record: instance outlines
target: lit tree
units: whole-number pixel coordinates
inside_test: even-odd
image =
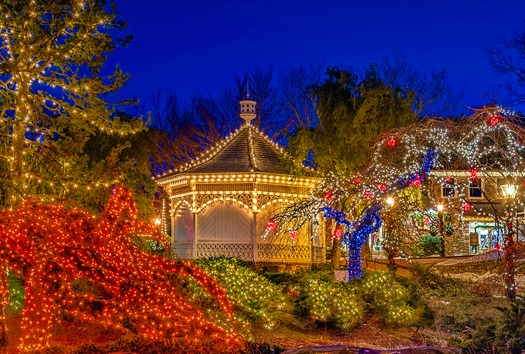
[[[491,208],[490,214],[506,232],[503,244],[506,272],[504,277],[508,298],[514,298],[516,290],[514,275],[514,243],[513,239],[514,227],[512,218],[518,208],[523,209],[523,201],[518,189],[523,183],[525,176],[525,130],[522,124],[523,117],[514,114],[499,107],[486,107],[475,111],[472,116],[459,119],[427,119],[410,126],[385,133],[381,136],[375,146],[371,167],[371,171],[384,183],[391,187],[399,186],[400,176],[408,176],[421,187],[429,179],[438,186],[445,185],[455,190],[454,194],[458,198],[447,198],[448,210],[460,210],[460,220],[465,212],[474,212],[476,207],[468,201],[470,189],[475,188]],[[431,150],[435,156],[432,163],[432,173],[423,175],[415,172],[423,156],[427,156]],[[432,200],[431,205],[441,204],[441,200]],[[503,204],[503,209],[496,207]],[[486,212],[480,209],[479,213]]]
[[[521,123],[522,117],[518,117],[498,107],[487,107],[477,111],[470,117],[458,119],[424,119],[412,125],[383,133],[374,145],[370,164],[355,178],[330,177],[321,182],[308,199],[289,208],[275,219],[279,225],[271,228],[276,232],[295,228],[320,214],[334,219],[345,228],[343,236],[349,246],[349,279],[360,276],[360,260],[357,256],[363,243],[363,234],[375,232],[381,224],[379,211],[385,208],[385,196],[395,197],[407,190],[425,188],[429,181],[439,184],[451,183],[450,176],[466,176],[456,180],[451,187],[456,191],[457,199],[449,199],[450,209],[457,207],[462,214],[474,208],[467,200],[468,192],[473,183],[478,186],[483,196],[492,207],[495,221],[506,226],[507,233],[504,242],[506,273],[504,277],[508,298],[515,298],[513,228],[511,216],[522,202],[521,197],[505,201],[506,210],[502,211],[496,207],[502,200],[498,186],[502,183],[516,186],[521,185],[525,177],[525,147],[523,139],[525,131]],[[481,179],[485,180],[484,184],[475,184]],[[355,213],[356,210],[365,210],[361,213]],[[438,204],[435,199],[432,204]]]
[[[116,181],[103,175],[91,175],[86,173],[86,160],[90,158],[83,150],[87,140],[98,132],[121,135],[139,132],[143,127],[142,121],[133,119],[123,122],[115,115],[117,109],[124,103],[115,98],[109,101],[110,95],[125,83],[127,76],[119,68],[106,76],[101,75],[107,55],[118,45],[127,43],[131,37],[115,38],[114,34],[124,28],[125,24],[117,19],[115,3],[98,0],[69,0],[57,1],[35,0],[6,0],[1,3],[0,36],[0,128],[1,140],[0,149],[1,189],[4,205],[10,204],[13,199],[32,194],[46,195],[50,198],[66,199],[73,188],[93,188]]]
[[[369,157],[368,152],[375,136],[385,129],[406,125],[415,121],[416,117],[411,108],[412,100],[411,94],[386,85],[379,77],[375,67],[371,67],[366,73],[364,78],[360,79],[353,73],[335,68],[328,68],[325,82],[313,86],[313,92],[316,98],[316,112],[318,116],[317,126],[302,126],[293,131],[289,139],[289,147],[288,151],[295,171],[302,171],[304,162],[313,167],[322,175],[333,173],[345,175],[359,171],[364,165]],[[332,251],[332,267],[339,268],[340,239],[334,237]],[[360,214],[361,210],[355,209],[353,218]]]

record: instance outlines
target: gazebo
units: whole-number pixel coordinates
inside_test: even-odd
[[[249,262],[267,264],[294,264],[303,265],[325,262],[325,242],[324,231],[317,220],[299,230],[291,230],[280,235],[265,238],[265,233],[269,220],[286,205],[306,195],[318,180],[314,177],[297,177],[289,173],[283,160],[284,150],[250,123],[255,117],[255,101],[248,98],[240,101],[241,118],[246,121],[238,130],[220,142],[189,164],[179,169],[156,178],[157,183],[164,188],[169,196],[169,215],[172,243],[174,254],[180,258],[196,258],[216,256],[238,257]]]

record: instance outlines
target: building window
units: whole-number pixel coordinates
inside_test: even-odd
[[[475,179],[477,180],[470,180],[469,189],[469,197],[472,198],[481,198],[483,197],[482,190],[482,183],[480,179]]]
[[[448,178],[442,185],[441,192],[442,190],[442,197],[455,197],[455,180],[450,178]]]

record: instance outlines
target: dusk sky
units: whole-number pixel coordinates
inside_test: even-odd
[[[148,2],[141,0],[116,0],[122,15],[135,39],[128,48],[120,49],[110,57],[110,64],[117,63],[132,76],[127,88],[122,91],[125,95],[145,99],[149,98],[153,90],[174,90],[183,101],[195,94],[215,95],[224,87],[232,83],[235,74],[240,75],[252,69],[267,69],[271,64],[277,73],[295,67],[320,62],[324,67],[331,66],[362,68],[371,62],[378,62],[384,57],[396,52],[404,55],[413,66],[422,71],[446,69],[454,88],[465,93],[461,106],[478,106],[501,99],[505,91],[497,85],[503,81],[489,65],[484,48],[496,46],[500,37],[509,37],[525,18],[525,0],[499,0],[384,1],[304,0],[215,0],[160,0]]]

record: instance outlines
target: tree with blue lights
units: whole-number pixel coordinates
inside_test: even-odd
[[[445,202],[448,210],[456,209],[460,216],[476,208],[467,199],[472,182],[481,179],[485,181],[480,188],[484,201],[493,207],[495,222],[505,226],[507,235],[503,245],[506,269],[504,279],[509,298],[515,297],[513,229],[513,218],[518,207],[522,210],[523,200],[519,191],[525,183],[525,130],[520,122],[522,118],[499,107],[490,106],[476,111],[472,116],[455,120],[425,119],[409,126],[385,132],[379,136],[372,149],[369,165],[353,178],[332,174],[328,176],[319,184],[307,199],[291,206],[273,220],[280,226],[275,228],[275,233],[296,229],[319,215],[335,220],[340,228],[338,233],[349,249],[349,279],[355,279],[361,275],[361,248],[367,236],[377,231],[382,223],[382,211],[388,208],[387,197],[402,200],[398,196],[408,190],[426,190],[430,182],[440,185],[450,183],[450,174],[466,177],[457,179],[453,185],[456,197],[439,200],[428,192],[430,207]],[[512,185],[514,192],[513,200],[492,189],[501,184],[507,188],[508,195]],[[494,206],[502,202],[502,198],[508,198],[505,202],[506,209],[503,213]],[[406,204],[400,208],[408,209]]]

